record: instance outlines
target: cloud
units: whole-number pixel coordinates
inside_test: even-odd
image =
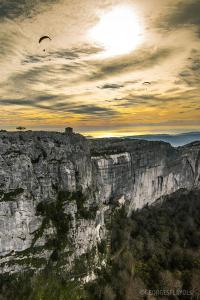
[[[93,67],[92,73],[88,76],[88,80],[99,80],[113,76],[138,70],[146,69],[151,67],[163,61],[167,58],[174,52],[174,48],[164,48],[160,49],[148,49],[135,51],[131,54],[111,59],[106,59],[100,62],[92,62],[90,67]]]
[[[194,89],[192,90],[184,91],[180,90],[176,90],[174,94],[173,95],[171,91],[165,93],[165,94],[154,93],[150,92],[148,95],[135,93],[130,93],[121,97],[122,98],[115,98],[112,100],[108,102],[110,102],[116,107],[127,108],[131,108],[144,106],[148,108],[151,107],[159,108],[163,109],[165,107],[169,107],[175,103],[176,103],[177,107],[180,106],[180,107],[189,109],[194,108],[196,103],[198,103],[199,95],[198,89]],[[187,107],[185,107],[181,104],[188,103]],[[191,104],[191,98],[193,102]]]
[[[63,95],[63,99],[61,96],[55,95],[43,95],[30,99],[0,99],[0,105],[7,106],[17,106],[22,107],[27,106],[27,107],[43,109],[53,111],[60,111],[65,112],[72,113],[76,115],[84,115],[88,116],[88,115],[92,116],[94,115],[98,116],[103,117],[113,116],[119,114],[114,110],[110,108],[102,107],[95,105],[79,105],[75,100],[74,102],[70,101],[67,102],[67,96]],[[72,99],[74,95],[68,95],[68,98]]]
[[[1,44],[0,51],[0,59],[2,56],[5,60],[5,55],[13,54],[14,53],[13,42],[13,37],[8,34],[7,36],[4,32],[0,32],[0,40]]]
[[[107,117],[108,116],[112,116],[117,115],[117,112],[110,108],[101,107],[94,105],[83,105],[76,107],[67,110],[70,112],[76,113],[77,114],[94,115]]]
[[[51,62],[61,64],[65,66],[64,60],[69,61],[67,62],[72,64],[67,66],[73,66],[71,61],[76,61],[76,65],[79,60],[86,56],[88,56],[92,54],[97,54],[100,50],[101,52],[100,48],[91,46],[87,45],[89,46],[82,45],[82,47],[78,48],[65,49],[61,49],[56,51],[50,51],[46,53],[44,54],[46,55],[25,55],[22,61],[21,60],[22,65],[31,64],[35,64],[39,65],[35,67],[39,67],[42,64]],[[11,43],[9,46],[11,47]]]
[[[114,106],[126,108],[131,107],[139,106],[144,105],[151,106],[162,102],[163,104],[163,99],[159,97],[154,95],[150,95],[128,94],[121,98],[114,98],[114,102],[116,103],[116,102],[118,103]]]
[[[77,0],[72,1],[64,0],[0,0],[0,89],[1,120],[6,120],[8,126],[14,123],[16,118],[25,126],[29,126],[32,120],[36,120],[38,126],[61,126],[66,118],[73,121],[73,127],[84,125],[91,130],[99,128],[122,128],[136,123],[142,126],[151,126],[155,122],[159,127],[159,122],[169,120],[168,124],[177,118],[180,122],[198,118],[199,82],[199,68],[200,62],[198,46],[198,39],[185,28],[194,28],[200,35],[199,20],[199,4],[193,0],[185,0],[180,2],[168,0],[161,4],[162,1],[150,0],[148,4],[143,5],[141,0],[130,1],[141,16],[140,20],[144,27],[144,43],[134,51],[126,55],[111,57],[106,59],[98,54],[104,50],[87,37],[87,33],[99,20],[99,16],[104,14],[116,5],[121,4],[121,0],[86,0],[82,2]],[[44,34],[51,34],[52,40],[47,47],[45,53],[38,43],[38,38]],[[161,11],[165,13],[156,28],[149,24],[158,17]],[[141,84],[145,81],[151,81],[152,85],[147,88]],[[152,10],[152,16],[146,17]]]
[[[179,2],[174,10],[167,18],[167,23],[172,26],[180,26],[186,24],[200,25],[200,13],[199,15],[200,9],[200,4],[199,0],[185,0],[187,1],[183,1]]]
[[[11,75],[7,80],[8,93],[11,92],[16,93],[17,91],[23,93],[26,97],[32,95],[33,91],[35,94],[40,87],[41,83],[43,86],[44,93],[46,93],[46,89],[52,90],[56,90],[58,94],[61,92],[57,87],[58,85],[63,84],[66,86],[66,80],[68,77],[70,81],[72,73],[76,74],[80,68],[79,63],[74,63],[70,61],[69,63],[53,63],[47,61],[36,63],[30,64],[30,63],[26,66],[15,71]],[[5,90],[5,85],[4,88]]]
[[[48,108],[41,104],[41,103],[46,102],[54,102],[59,99],[59,96],[55,95],[43,95],[30,99],[26,99],[22,98],[16,99],[10,99],[8,98],[0,99],[0,105],[7,106],[14,106],[12,105],[21,106],[28,106],[34,108]],[[49,109],[51,109],[51,105],[49,105]]]
[[[160,19],[159,22],[161,26],[162,27],[173,30],[178,27],[181,27],[187,25],[193,26],[197,26],[197,30],[196,31],[198,35],[200,32],[200,1],[198,0],[185,0],[183,1],[179,1],[177,4],[176,2],[173,8],[169,9],[169,11],[165,17]],[[158,25],[157,23],[158,27],[160,27],[159,23]]]
[[[191,52],[191,56],[189,62],[191,63],[184,67],[184,70],[179,73],[179,77],[181,81],[192,87],[198,87],[199,89],[200,81],[200,51],[194,51],[194,48]]]
[[[100,47],[87,44],[83,44],[78,47],[73,47],[70,49],[62,49],[55,51],[50,51],[49,53],[49,57],[55,58],[70,59],[76,59],[80,58],[94,54],[96,54],[103,50],[102,49],[101,47]]]
[[[0,20],[6,20],[7,18],[14,19],[21,17],[25,18],[29,18],[38,13],[48,8],[48,6],[59,2],[59,0],[27,0],[1,0],[0,5]]]
[[[123,87],[124,87],[124,85],[116,84],[104,84],[104,85],[97,87],[100,89],[119,89]]]
[[[1,91],[1,97],[14,98],[18,99],[19,95],[23,98],[28,99],[32,98],[33,93],[37,98],[38,91],[40,95],[43,90],[44,94],[49,91],[53,94],[63,94],[68,95],[68,92],[73,97],[70,90],[74,89],[76,94],[78,94],[77,87],[77,83],[80,84],[78,80],[79,77],[90,72],[87,63],[82,59],[84,58],[98,52],[100,48],[84,44],[80,45],[82,46],[69,49],[64,49],[57,51],[53,51],[45,56],[39,55],[30,55],[26,54],[21,60],[21,64],[12,70],[9,77],[6,78],[6,82],[2,76],[1,79],[0,85]],[[85,90],[82,87],[81,93],[83,94]],[[67,87],[69,91],[65,92]]]

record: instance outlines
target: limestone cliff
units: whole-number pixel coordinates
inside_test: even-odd
[[[81,276],[85,280],[89,280],[94,277],[93,270],[101,267],[106,258],[105,253],[100,254],[98,250],[99,243],[108,237],[109,233],[105,224],[116,207],[125,204],[129,213],[136,208],[140,208],[147,203],[152,203],[163,195],[169,194],[181,188],[191,189],[200,186],[200,143],[195,143],[179,148],[173,148],[168,143],[112,139],[88,141],[79,134],[66,134],[50,132],[35,132],[11,133],[1,132],[0,138],[0,273],[14,273],[24,270],[40,270],[50,263],[60,269],[69,273],[72,278],[78,269],[77,276]]]
[[[76,258],[81,256],[95,248],[99,239],[100,224],[104,222],[101,216],[101,209],[98,205],[95,193],[95,182],[93,182],[91,157],[87,141],[81,136],[77,134],[70,134],[35,132],[26,132],[22,133],[0,133],[0,248],[1,262],[0,273],[13,273],[21,270],[38,269],[43,268],[51,258],[53,262],[58,261],[58,256],[63,255],[63,263],[61,267],[71,270]]]
[[[173,148],[170,144],[162,142],[137,141],[114,139],[105,139],[99,140],[91,141],[91,150],[93,154],[92,159],[98,170],[98,178],[101,194],[100,198],[109,201],[124,201],[129,207],[129,213],[133,209],[141,208],[148,203],[150,204],[160,197],[171,193],[182,188],[191,189],[200,186],[200,142],[196,142],[183,147]]]

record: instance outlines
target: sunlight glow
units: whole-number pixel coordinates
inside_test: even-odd
[[[89,37],[105,49],[104,53],[101,53],[106,57],[125,54],[129,53],[137,47],[142,41],[143,37],[142,38],[143,29],[139,21],[139,18],[133,8],[128,6],[117,6],[110,11],[101,16],[98,24],[89,31]]]

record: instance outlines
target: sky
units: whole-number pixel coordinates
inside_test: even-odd
[[[73,127],[75,131],[85,135],[98,137],[117,136],[152,133],[174,133],[196,131],[200,130],[200,0],[194,0],[129,0],[15,0],[0,0],[0,129],[13,130],[20,125],[32,130],[40,130],[63,131],[66,126]],[[52,39],[46,39],[39,43],[39,38],[46,35]]]

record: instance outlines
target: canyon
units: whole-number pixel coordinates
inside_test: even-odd
[[[51,263],[52,267],[69,274],[69,278],[79,277],[83,282],[87,282],[95,278],[95,271],[105,265],[108,254],[110,227],[110,221],[114,212],[123,206],[126,210],[128,218],[132,211],[154,203],[165,196],[182,189],[191,190],[200,188],[200,141],[176,148],[165,142],[123,139],[118,138],[89,140],[79,134],[72,133],[44,132],[28,132],[0,132],[0,275],[9,275],[32,271],[38,272]],[[105,241],[104,251],[98,251]]]

